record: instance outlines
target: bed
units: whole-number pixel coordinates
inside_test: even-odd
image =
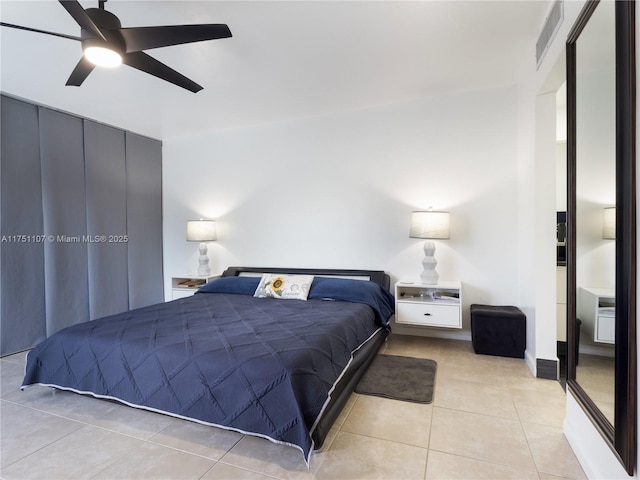
[[[389,332],[388,320],[393,313],[394,303],[389,290],[389,277],[383,271],[230,267],[217,279],[203,286],[193,296],[138,309],[72,326],[58,332],[28,352],[23,387],[41,385],[118,401],[127,405],[261,437],[298,448],[308,465],[312,450],[321,448],[332,425]],[[302,278],[311,278],[303,287],[305,299],[257,294],[285,280],[293,289]]]

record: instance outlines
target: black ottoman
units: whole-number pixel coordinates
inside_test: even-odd
[[[523,358],[526,346],[526,317],[520,309],[514,306],[495,306],[476,304],[470,306],[471,318],[472,343],[475,353],[509,357]]]

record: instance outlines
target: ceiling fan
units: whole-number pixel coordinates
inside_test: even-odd
[[[105,0],[99,0],[99,8],[83,8],[77,0],[58,0],[80,27],[80,37],[0,22],[2,26],[51,35],[74,40],[81,42],[84,55],[74,69],[65,85],[80,86],[96,66],[114,67],[123,63],[137,69],[186,89],[194,93],[200,91],[203,87],[176,71],[143,52],[143,50],[202,41],[232,37],[230,30],[225,24],[202,24],[122,28],[120,20],[112,13],[104,9]]]

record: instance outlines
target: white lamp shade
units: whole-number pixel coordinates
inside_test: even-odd
[[[428,211],[414,211],[412,214],[410,232],[410,238],[441,239],[446,239],[450,238],[450,216],[449,212]]]
[[[217,238],[215,221],[211,220],[192,220],[187,222],[187,241],[202,242],[215,241]]]
[[[603,220],[602,239],[616,239],[616,207],[609,207],[604,209]]]

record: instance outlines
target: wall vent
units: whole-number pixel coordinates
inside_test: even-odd
[[[556,0],[553,4],[547,16],[546,16],[543,28],[538,38],[536,45],[536,53],[537,67],[538,69],[555,36],[556,35],[563,20],[563,0]]]

